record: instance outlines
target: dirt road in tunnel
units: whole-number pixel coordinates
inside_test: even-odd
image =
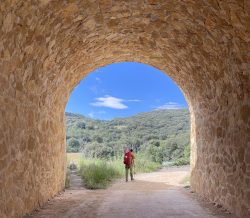
[[[118,180],[109,188],[105,190],[88,190],[72,182],[77,185],[67,190],[50,201],[41,208],[26,217],[33,218],[100,218],[169,218],[235,218],[235,216],[229,213],[219,206],[215,206],[212,204],[200,199],[196,194],[191,192],[189,188],[184,188],[189,172],[189,167],[175,167],[160,170],[157,172],[136,175],[135,181],[130,181],[126,183],[124,180]],[[77,179],[74,174],[73,178]]]

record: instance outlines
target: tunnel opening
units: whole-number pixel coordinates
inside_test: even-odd
[[[84,170],[92,164],[96,166],[93,170],[100,166],[100,162],[105,166],[107,162],[111,168],[113,165],[118,177],[125,176],[125,169],[123,163],[124,150],[127,148],[133,149],[136,156],[136,168],[133,166],[134,172],[140,173],[153,171],[163,167],[190,165],[190,116],[187,103],[182,92],[176,84],[164,73],[157,69],[145,64],[136,62],[122,62],[111,64],[93,71],[79,83],[72,92],[65,109],[66,119],[66,127],[67,159],[68,169],[73,168],[74,175],[76,166],[82,177],[84,177]],[[185,185],[189,185],[189,173],[186,169],[185,180]],[[66,175],[66,182],[68,188],[70,181],[69,182],[70,169]],[[88,186],[88,182],[91,178],[85,178],[85,185]],[[86,177],[89,172],[85,172]],[[94,172],[90,175],[94,176]],[[89,188],[94,188],[93,185]]]

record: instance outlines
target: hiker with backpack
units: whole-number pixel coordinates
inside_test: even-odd
[[[130,149],[129,151],[128,147],[125,151],[124,158],[125,170],[126,174],[125,172],[126,178],[126,182],[128,182],[128,172],[130,171],[131,182],[133,179],[134,181],[133,174],[134,160],[135,158],[133,154],[133,149]]]

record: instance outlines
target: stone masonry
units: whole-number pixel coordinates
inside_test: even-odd
[[[128,61],[142,62],[154,66],[168,74],[179,86],[187,98],[191,112],[192,174],[192,189],[204,197],[223,206],[240,217],[250,217],[250,32],[250,1],[246,0],[41,0],[1,0],[0,7],[0,217],[4,218],[21,217],[43,204],[64,188],[65,168],[65,144],[64,109],[69,96],[74,87],[89,73],[95,69],[115,62]]]

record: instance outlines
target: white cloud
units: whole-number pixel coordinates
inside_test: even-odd
[[[103,97],[96,98],[96,102],[90,104],[93,106],[100,107],[106,107],[114,109],[125,109],[129,107],[123,103],[122,102],[126,101],[123,99],[110,96],[107,95]]]
[[[179,109],[184,108],[183,105],[180,104],[176,102],[168,102],[163,105],[159,106],[156,108],[155,109],[155,110],[168,109]]]

